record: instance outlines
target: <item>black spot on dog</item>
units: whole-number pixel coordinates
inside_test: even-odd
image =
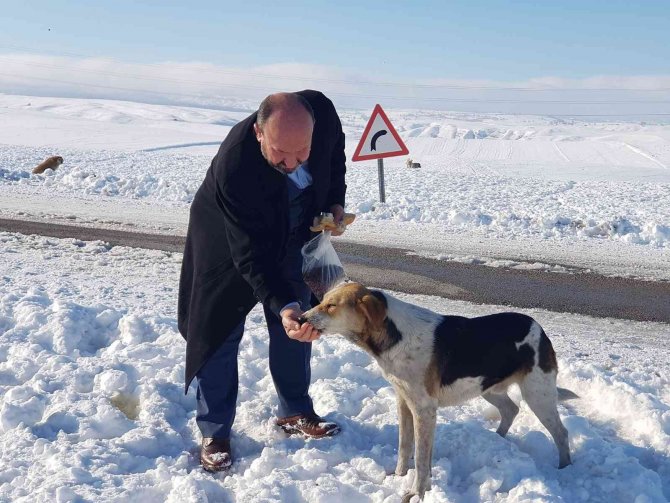
[[[381,302],[382,302],[385,308],[388,309],[388,303],[386,297],[383,293],[383,292],[376,290],[370,290],[370,293]]]
[[[365,341],[371,352],[376,356],[377,356],[390,349],[402,340],[402,334],[397,328],[394,322],[388,318],[385,319],[385,327],[386,335],[378,338],[369,338]]]
[[[388,317],[385,321],[387,334],[389,341],[388,349],[394,346],[402,340],[402,333],[398,329],[394,322],[390,319]]]
[[[533,322],[533,318],[517,313],[503,313],[471,319],[457,316],[444,316],[442,321],[436,328],[434,339],[434,358],[443,386],[451,384],[459,378],[483,376],[482,386],[484,390],[520,371],[528,372],[533,368],[535,351],[526,343],[517,348],[517,344],[527,336]]]
[[[377,356],[390,349],[402,340],[402,334],[392,320],[387,317],[384,321],[386,336],[378,339],[371,339],[367,342],[370,349]],[[388,306],[386,297],[382,292],[375,290],[371,290],[371,294],[383,303],[384,306],[387,310]]]

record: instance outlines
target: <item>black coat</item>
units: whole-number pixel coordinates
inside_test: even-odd
[[[185,379],[186,390],[200,368],[255,305],[260,301],[277,314],[287,304],[298,299],[277,267],[285,253],[289,222],[287,177],[271,167],[263,157],[253,129],[256,118],[256,112],[233,127],[223,142],[192,202],[179,288],[178,313],[178,329],[187,342]],[[345,167],[344,136],[339,118],[331,101],[320,92],[307,90],[299,92],[311,105],[316,118],[309,161],[314,197],[304,231],[308,237],[311,217],[329,209],[332,204],[344,205],[345,190]]]

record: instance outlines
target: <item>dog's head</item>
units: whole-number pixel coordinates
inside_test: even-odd
[[[62,164],[63,164],[63,158],[60,156],[54,156],[53,158],[55,163],[59,166]]]
[[[358,283],[349,282],[342,284],[326,293],[321,303],[312,309],[304,313],[301,321],[307,321],[324,335],[335,334],[340,334],[361,345],[369,345],[366,341],[383,331],[385,327],[386,311],[386,305],[381,295],[377,295]]]

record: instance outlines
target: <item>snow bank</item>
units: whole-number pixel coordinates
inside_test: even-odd
[[[350,168],[348,178],[347,209],[358,214],[360,220],[405,222],[413,229],[423,223],[438,224],[446,229],[484,229],[487,234],[505,239],[523,236],[546,238],[611,240],[660,248],[670,247],[670,184],[547,180],[526,178],[521,184],[519,178],[487,173],[475,174],[456,174],[446,167],[424,170],[386,170],[387,203],[378,203],[377,187],[370,178],[371,170]],[[48,170],[45,175],[33,175],[26,169],[12,169],[13,165],[35,165],[49,152],[0,146],[0,186],[49,195],[69,195],[74,198],[103,196],[109,198],[141,200],[160,205],[173,204],[190,204],[211,159],[197,155],[178,155],[159,152],[138,152],[121,156],[107,152],[71,151],[62,153],[67,162],[56,171]]]
[[[146,199],[157,202],[181,202],[190,203],[212,158],[199,155],[166,154],[161,152],[141,152],[121,154],[108,151],[98,151],[58,150],[66,162],[55,171],[49,169],[42,175],[30,174],[33,167],[51,154],[49,149],[7,148],[0,147],[0,185],[12,185],[20,190],[69,195],[74,197],[89,196],[103,196],[122,199]]]

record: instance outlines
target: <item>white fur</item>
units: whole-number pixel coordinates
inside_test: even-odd
[[[437,326],[441,320],[441,316],[431,311],[415,305],[409,304],[389,296],[385,295],[388,307],[387,316],[396,326],[403,335],[402,341],[381,355],[379,357],[382,370],[400,380],[416,381],[417,377],[423,374],[432,357],[433,335]]]

